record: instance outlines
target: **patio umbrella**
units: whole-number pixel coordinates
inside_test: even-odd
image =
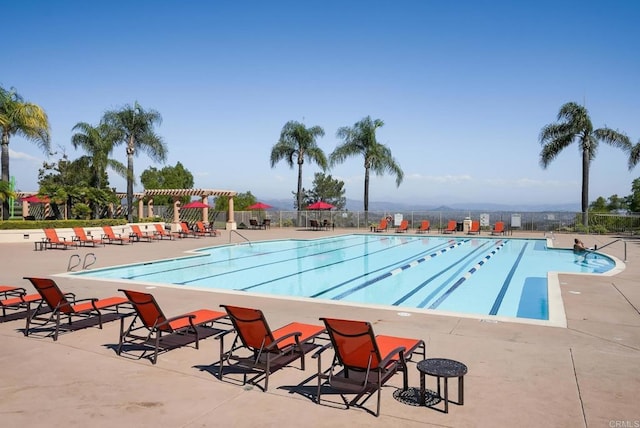
[[[261,202],[258,202],[248,207],[247,209],[252,210],[265,210],[273,207],[269,205]]]
[[[49,203],[50,201],[48,197],[42,198],[43,199],[40,198],[36,195],[32,195],[27,197],[21,198],[21,202],[26,202],[34,204],[37,203]]]
[[[309,210],[329,210],[333,208],[335,208],[336,207],[331,204],[327,203],[323,201],[319,201],[307,206],[308,211]]]
[[[188,203],[181,207],[184,209],[193,208],[197,209],[208,208],[210,206],[200,201],[193,201],[189,203]]]

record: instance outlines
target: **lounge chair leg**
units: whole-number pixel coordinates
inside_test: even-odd
[[[56,323],[54,335],[54,341],[57,341],[59,329],[60,321],[60,312],[58,309],[56,312]]]
[[[160,338],[160,333],[158,329],[156,332],[155,342],[155,346],[154,353],[152,359],[152,364],[156,364],[157,360],[158,351]]]

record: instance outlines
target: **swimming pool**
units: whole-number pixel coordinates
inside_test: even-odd
[[[550,303],[550,298],[561,294],[550,286],[547,272],[606,273],[615,267],[615,261],[604,255],[592,253],[587,256],[577,256],[570,250],[548,248],[546,239],[485,238],[481,237],[429,237],[355,234],[308,240],[280,240],[256,242],[251,244],[220,246],[197,250],[194,256],[72,273],[77,276],[158,284],[169,284],[180,287],[239,291],[260,294],[320,299],[353,304],[378,305],[417,310],[433,310],[482,316],[543,320],[550,320],[550,307],[557,307],[557,302]]]

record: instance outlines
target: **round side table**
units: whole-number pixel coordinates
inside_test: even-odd
[[[433,376],[437,378],[437,394],[444,402],[444,412],[448,414],[448,378],[458,377],[458,402],[454,404],[464,405],[464,386],[463,379],[468,370],[466,365],[460,362],[453,360],[441,358],[430,358],[417,363],[417,368],[420,373],[420,396],[421,404],[425,403],[426,389],[425,375]],[[444,397],[441,396],[440,381],[442,377],[444,380]]]

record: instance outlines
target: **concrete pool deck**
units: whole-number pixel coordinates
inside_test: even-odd
[[[220,304],[234,304],[262,308],[272,328],[294,321],[314,323],[322,316],[372,321],[376,333],[421,338],[427,343],[427,356],[450,358],[467,364],[469,371],[465,377],[464,406],[450,405],[448,415],[430,408],[410,406],[394,399],[393,393],[402,383],[398,375],[382,391],[381,415],[377,418],[359,408],[345,409],[338,395],[323,395],[322,405],[314,404],[316,361],[308,358],[305,372],[294,366],[273,373],[268,393],[249,385],[242,387],[239,374],[220,380],[211,373],[218,360],[218,341],[210,337],[201,342],[200,351],[188,346],[159,355],[158,364],[117,356],[112,347],[118,343],[119,322],[106,322],[102,331],[94,327],[61,334],[56,343],[49,337],[23,336],[24,318],[0,321],[2,380],[0,384],[0,413],[3,426],[66,426],[70,425],[160,427],[269,426],[484,426],[623,427],[640,425],[640,412],[637,395],[640,391],[640,239],[626,236],[627,268],[616,276],[560,275],[560,286],[567,319],[567,328],[442,315],[432,311],[411,311],[410,316],[399,316],[399,310],[244,295],[240,293],[210,292],[158,287],[151,291],[169,317],[203,307],[218,309]],[[30,292],[34,290],[23,276],[50,276],[66,272],[71,254],[95,253],[97,267],[182,256],[190,249],[242,241],[238,234],[223,230],[221,237],[106,246],[93,249],[36,251],[31,243],[0,244],[0,284],[23,286]],[[63,290],[76,292],[79,297],[104,297],[117,294],[122,283],[53,277]],[[350,230],[310,231],[276,228],[240,231],[247,239],[306,238],[354,232]],[[590,235],[581,237],[587,246],[603,246],[619,237]],[[617,242],[602,251],[624,260],[624,242]],[[574,235],[555,234],[555,247],[571,247]],[[409,385],[417,388],[420,378],[413,362],[409,364]],[[542,238],[542,233],[521,233],[514,236]],[[450,382],[450,396],[456,399],[457,382]],[[427,388],[435,389],[435,378],[427,377]],[[373,397],[365,404],[370,410],[376,406]],[[143,290],[142,286],[125,286]]]

